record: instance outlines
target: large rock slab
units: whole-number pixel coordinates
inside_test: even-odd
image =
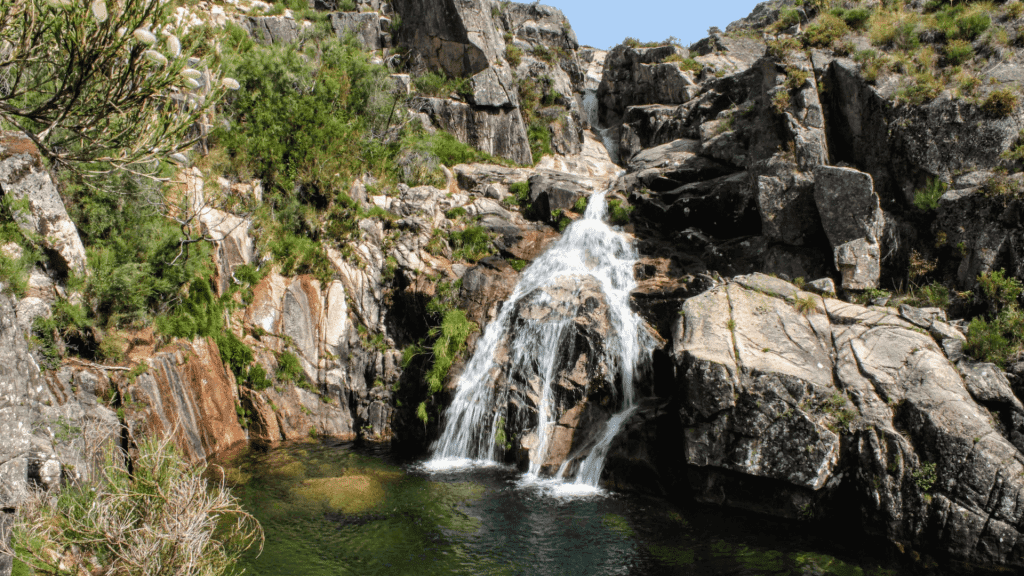
[[[382,48],[380,18],[376,12],[337,12],[330,15],[330,20],[332,28],[340,40],[351,34],[366,50],[373,51]]]
[[[834,251],[836,265],[842,275],[842,286],[848,289],[877,288],[880,274],[880,243],[885,223],[878,196],[874,190],[873,181],[870,175],[850,168],[826,166],[817,166],[814,171],[814,197],[824,230]]]
[[[601,105],[601,121],[606,127],[617,124],[628,106],[647,104],[680,104],[689,100],[698,94],[699,90],[692,72],[681,70],[676,64],[664,61],[670,57],[687,57],[689,53],[686,49],[671,45],[652,48],[633,48],[620,44],[607,53],[604,63],[604,69],[597,95]]]
[[[75,225],[68,215],[63,202],[53,181],[43,165],[39,151],[31,139],[19,132],[2,132],[0,136],[0,192],[17,203],[22,202],[27,206],[20,208],[15,204],[15,218],[20,228],[28,233],[41,236],[44,247],[55,252],[57,262],[64,270],[84,275],[86,271],[86,253]]]

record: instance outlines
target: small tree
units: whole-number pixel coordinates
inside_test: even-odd
[[[237,83],[228,78],[220,79],[199,65],[189,66],[168,14],[172,4],[149,0],[95,0],[88,2],[66,0],[8,0],[0,3],[0,126],[19,129],[32,138],[44,156],[61,167],[73,167],[85,162],[104,161],[115,169],[152,172],[162,157],[184,162],[181,152],[202,135],[192,128],[226,88],[237,88]]]

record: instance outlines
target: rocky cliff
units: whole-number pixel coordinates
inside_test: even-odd
[[[750,16],[688,47],[630,42],[606,52],[581,46],[557,9],[502,1],[357,2],[358,12],[316,1],[305,15],[269,15],[260,3],[180,8],[180,21],[235,27],[263,46],[305,45],[318,29],[362,46],[386,79],[400,116],[421,135],[445,132],[491,156],[491,162],[448,162],[420,149],[401,151],[400,171],[434,170],[430,183],[383,176],[368,168],[325,202],[315,185],[296,181],[276,190],[243,171],[218,173],[216,162],[179,170],[177,195],[195,213],[189,229],[212,247],[211,306],[221,332],[178,339],[148,324],[39,332],[82,298],[71,279],[88,271],[86,249],[63,202],[70,199],[28,140],[10,132],[0,139],[0,192],[17,204],[10,220],[41,252],[17,298],[0,297],[0,371],[0,410],[11,441],[0,446],[4,514],[11,514],[26,486],[89,473],[88,460],[107,443],[128,448],[143,435],[172,436],[185,455],[199,462],[241,441],[265,443],[316,436],[379,441],[423,451],[437,435],[444,406],[484,326],[497,317],[521,273],[583,210],[590,193],[609,189],[609,217],[640,249],[632,306],[645,319],[654,349],[635,384],[641,403],[612,447],[603,478],[612,485],[783,516],[801,522],[850,521],[904,549],[981,565],[1024,566],[1024,519],[1017,510],[1024,471],[1024,407],[1019,398],[1023,367],[1013,335],[1024,269],[1021,265],[1019,50],[1007,37],[1021,13],[1009,6],[990,8],[984,29],[970,38],[964,13],[924,6],[893,12],[880,4],[823,9],[776,0],[758,6]],[[555,364],[557,435],[541,470],[551,473],[593,445],[621,385],[601,361],[610,321],[599,291],[581,275],[528,300],[514,312],[519,320],[555,317],[572,324]],[[258,209],[286,191],[315,204],[352,203],[349,230],[318,214],[301,224],[323,255],[320,267],[299,272],[273,249]],[[537,378],[501,348],[506,420],[501,453],[524,466],[538,441]],[[124,356],[113,362],[96,351],[115,332]],[[61,361],[25,338],[53,338]],[[1004,339],[1001,356],[990,354],[985,334]],[[17,261],[24,247],[9,242],[2,257]],[[175,300],[192,302],[196,283],[182,287]],[[951,46],[971,51],[955,65]]]

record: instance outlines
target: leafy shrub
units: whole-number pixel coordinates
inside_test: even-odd
[[[922,189],[916,190],[914,197],[914,205],[919,209],[925,211],[935,210],[938,206],[938,201],[941,197],[948,190],[948,185],[937,177],[928,180],[928,184]]]
[[[1016,93],[1008,89],[1002,89],[991,92],[981,106],[983,111],[990,116],[998,118],[1006,117],[1013,113],[1018,103],[1018,98]]]
[[[551,133],[549,127],[541,121],[533,121],[528,128],[528,136],[533,162],[534,164],[538,163],[543,156],[552,154],[551,139]]]
[[[573,206],[573,211],[580,214],[584,214],[589,202],[588,197],[584,196],[580,196],[575,202]]]
[[[974,57],[973,47],[968,41],[957,39],[949,42],[945,48],[945,54],[947,62],[951,65],[956,66],[963,64]]]
[[[815,22],[806,28],[803,37],[804,44],[808,46],[827,48],[832,46],[834,42],[849,32],[849,28],[845,21],[837,17],[830,14],[823,14],[817,18]]]
[[[444,381],[453,363],[466,346],[466,340],[471,333],[477,330],[476,324],[469,321],[462,310],[454,309],[446,312],[440,326],[432,329],[430,335],[436,337],[432,349],[434,361],[426,376],[429,394],[433,395],[442,390]]]
[[[452,167],[458,164],[481,162],[508,165],[513,164],[506,160],[497,158],[460,141],[449,132],[438,131],[433,134],[419,134],[408,139],[404,144],[408,149],[421,151],[430,153],[446,166]]]
[[[276,373],[276,377],[278,382],[296,384],[304,381],[304,372],[297,356],[293,353],[285,351],[278,354],[278,365]]]
[[[942,87],[942,83],[934,76],[927,72],[920,72],[912,75],[911,83],[905,85],[898,90],[896,94],[897,101],[906,102],[916,105],[920,105],[930,101],[937,97],[941,93]]]
[[[1020,281],[1012,277],[1006,277],[1004,270],[998,270],[980,274],[977,279],[985,297],[992,303],[1001,307],[1003,306],[1016,305],[1024,288]]]
[[[454,250],[452,256],[453,260],[462,259],[473,261],[477,261],[490,253],[490,237],[485,228],[481,226],[471,226],[460,232],[453,232],[451,235],[451,243]]]
[[[785,9],[780,11],[778,20],[773,24],[772,29],[779,31],[784,30],[801,23],[801,16],[798,10],[794,9]]]
[[[612,199],[608,201],[608,213],[610,222],[615,225],[623,225],[628,224],[634,208],[633,206],[625,205],[618,199]]]
[[[109,454],[97,483],[65,486],[52,498],[40,493],[30,499],[17,517],[13,537],[19,548],[18,559],[36,574],[220,574],[230,572],[241,553],[263,538],[259,523],[246,512],[223,484],[208,483],[201,468],[188,464],[169,442],[145,439],[138,446],[138,455],[128,468],[121,454]]]
[[[521,272],[529,263],[525,260],[513,258],[507,258],[506,260],[510,265],[514,269],[518,272]]]
[[[454,220],[463,217],[467,215],[467,211],[464,207],[458,206],[460,207],[455,207],[445,212],[446,218]]]
[[[937,480],[937,472],[935,463],[922,463],[920,467],[914,470],[912,474],[916,484],[922,492],[929,492]]]

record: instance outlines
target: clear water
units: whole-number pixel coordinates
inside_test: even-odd
[[[592,447],[573,477],[565,480],[597,487],[608,447],[635,404],[634,378],[637,370],[649,359],[654,342],[638,315],[631,310],[629,295],[636,286],[632,271],[638,254],[630,238],[607,224],[607,207],[605,192],[591,195],[584,217],[570,225],[559,240],[524,270],[515,288],[496,319],[486,327],[473,355],[457,382],[455,397],[445,413],[441,435],[433,447],[432,469],[439,470],[461,467],[471,462],[492,463],[500,459],[502,423],[506,417],[502,407],[508,402],[507,389],[494,384],[501,368],[496,360],[500,346],[506,345],[511,359],[507,364],[515,370],[530,370],[540,383],[537,422],[533,427],[539,443],[530,450],[529,476],[537,476],[547,458],[547,451],[557,414],[554,409],[552,387],[559,370],[571,367],[558,365],[560,342],[570,337],[576,310],[569,310],[565,316],[550,315],[538,320],[516,318],[516,313],[525,302],[548,307],[550,296],[544,289],[572,277],[590,277],[599,285],[609,310],[610,331],[604,345],[609,384],[618,383],[618,412],[609,422],[597,445]],[[581,289],[581,283],[574,279],[569,284]]]
[[[221,463],[245,506],[261,521],[268,538],[261,556],[250,550],[241,567],[254,576],[484,575],[601,576],[607,575],[834,576],[893,576],[910,573],[884,568],[884,561],[871,556],[848,535],[836,540],[835,533],[815,535],[794,524],[714,508],[678,507],[657,499],[592,491],[581,495],[565,489],[564,483],[527,483],[513,470],[497,466],[431,473],[418,464],[398,462],[386,453],[357,452],[352,446],[308,443],[281,446],[268,452],[247,451]]]

